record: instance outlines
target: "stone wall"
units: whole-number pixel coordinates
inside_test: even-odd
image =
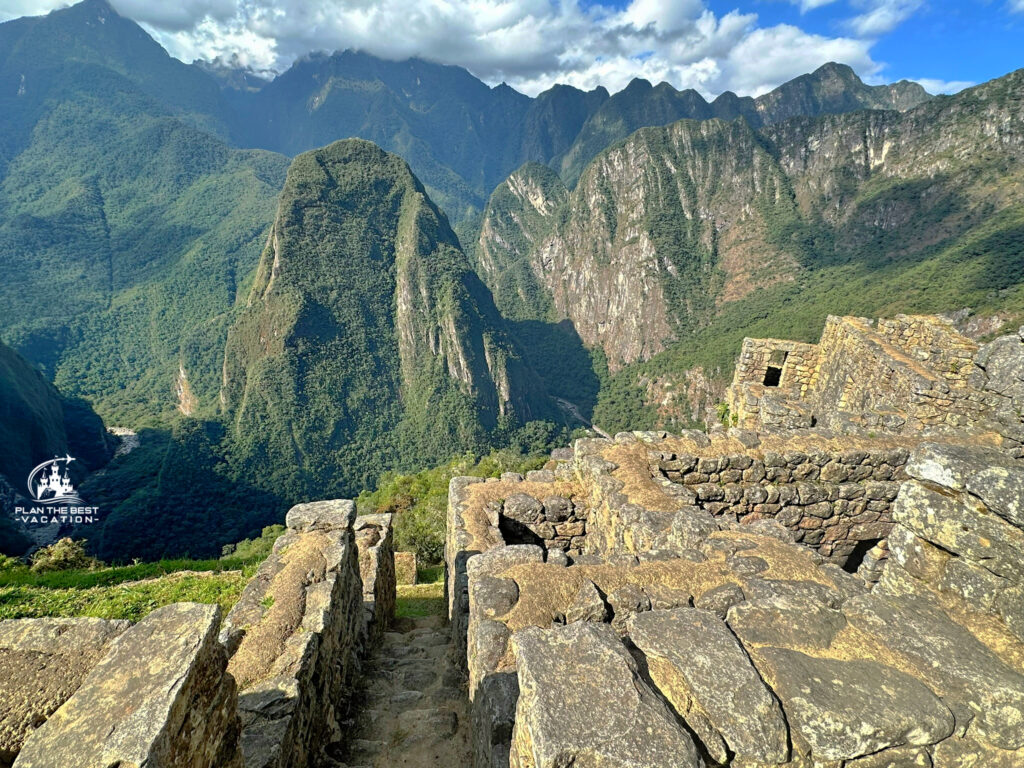
[[[798,396],[802,396],[806,393],[818,364],[818,345],[779,339],[760,339],[746,338],[743,342],[740,354],[737,359],[733,380],[734,384],[745,382],[763,386],[769,366],[781,368],[781,380],[775,385],[781,389],[791,390]]]
[[[950,319],[940,316],[911,316],[899,314],[892,318],[881,318],[875,323],[874,330],[886,343],[900,350],[912,359],[925,364],[932,371],[947,381],[952,389],[965,389],[968,385],[968,380],[974,358],[980,348],[976,342],[958,332]]]
[[[829,317],[820,341],[821,361],[811,387],[815,412],[827,416],[851,414],[865,425],[896,431],[914,431],[937,426],[968,427],[980,419],[982,405],[966,386],[966,379],[971,366],[972,342],[966,339],[944,351],[930,346],[935,336],[956,334],[950,327],[934,327],[929,318],[909,318],[889,322],[882,334],[865,319]]]
[[[394,617],[396,604],[396,569],[391,514],[376,514],[357,517],[354,524],[355,537],[359,555],[359,567],[363,592],[363,605],[366,623],[366,645],[376,645]]]
[[[1024,764],[1024,606],[1020,564],[1024,559],[1024,466],[984,439],[909,446],[883,439],[871,444],[826,432],[755,435],[734,430],[674,436],[648,432],[577,442],[571,460],[557,463],[557,477],[571,475],[569,497],[587,513],[586,553],[572,557],[540,546],[505,546],[496,538],[465,560],[467,652],[475,768],[554,768],[572,763],[661,767],[785,765],[796,768],[1015,768]],[[794,488],[819,487],[881,486],[895,525],[887,541],[893,556],[849,574],[797,539],[800,529],[750,515],[710,514],[695,489],[743,485],[745,489]],[[480,491],[461,494],[457,515],[466,527],[489,526],[487,504],[516,490],[539,500],[547,490],[505,480],[472,485]]]
[[[105,655],[112,641],[131,625],[126,621],[110,621],[94,618],[44,618],[0,621],[0,677],[3,681],[3,695],[0,699],[0,766],[8,768],[20,750],[26,737],[48,718],[77,691],[86,676]]]
[[[354,536],[355,504],[349,500],[315,502],[294,507],[287,513],[287,532],[276,541],[273,554],[263,563],[225,620],[221,636],[231,655],[228,669],[238,682],[242,727],[241,744],[246,768],[302,768],[316,764],[322,753],[340,740],[366,631],[363,607],[364,598],[359,569],[359,555]]]
[[[163,768],[242,768],[242,755],[238,748],[239,722],[234,678],[226,673],[227,657],[224,647],[216,640],[221,611],[217,606],[181,603],[161,607],[113,639],[102,659],[88,673],[72,696],[27,738],[14,764],[17,768],[65,768],[107,766],[151,766]]]
[[[828,316],[818,345],[806,345],[772,339],[745,339],[726,400],[737,426],[752,428],[807,428],[819,423],[845,432],[858,429],[910,433],[939,427],[965,429],[977,426],[990,406],[989,398],[970,382],[979,346],[956,331],[950,321],[940,316],[898,316],[873,322],[865,318]],[[764,374],[773,354],[777,359],[791,347],[790,357],[795,357],[791,371],[784,368],[779,388],[764,387]]]
[[[500,478],[455,477],[449,485],[445,554],[445,583],[453,642],[458,656],[465,654],[469,612],[468,562],[475,556],[490,550],[523,543],[523,538],[542,544],[549,558],[566,558],[564,546],[572,547],[574,535],[559,532],[557,528],[566,524],[577,525],[586,520],[587,512],[582,500],[576,498],[572,467],[565,461],[555,461],[555,469],[533,471],[524,477],[516,473],[506,473]],[[546,539],[540,534],[547,533],[545,500],[553,517],[565,515],[563,522],[553,523],[552,538]]]
[[[526,493],[516,492],[507,497],[489,502],[486,509],[490,517],[498,521],[498,527],[506,544],[535,544],[549,550],[559,550],[571,556],[582,554],[585,542],[587,510],[585,506],[577,506],[570,497],[553,494],[539,499]],[[515,483],[525,480],[534,483],[551,484],[557,480],[552,470],[536,470],[527,473],[526,479],[516,473],[507,473],[502,477],[502,481]]]
[[[909,454],[906,448],[896,447],[886,450],[849,448],[839,452],[817,449],[779,452],[754,449],[730,455],[697,457],[691,454],[660,451],[650,451],[653,476],[684,487],[685,494],[672,490],[687,503],[716,516],[743,523],[771,518],[793,532],[794,540],[812,547],[829,560],[842,566],[860,544],[872,545],[887,537],[892,527],[891,506],[905,477],[903,469]]]

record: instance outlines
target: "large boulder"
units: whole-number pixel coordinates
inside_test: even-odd
[[[801,740],[817,760],[849,760],[892,747],[926,745],[935,743],[951,735],[954,728],[953,714],[923,683],[896,669],[871,661],[845,661],[817,658],[795,651],[773,648],[761,648],[754,653],[759,666],[781,700],[794,734],[794,746]]]
[[[234,679],[226,674],[227,654],[217,638],[221,610],[216,606],[178,602],[158,609],[118,637],[72,697],[27,739],[14,765],[18,768],[67,768],[71,766],[156,766],[163,768],[241,768],[242,758],[238,745],[240,728]]]
[[[981,500],[987,509],[1020,529],[1024,529],[1024,466],[996,448],[968,447],[947,444],[929,443],[921,446],[915,451],[906,467],[907,474],[916,479],[959,492],[965,492]]]
[[[516,633],[512,641],[517,661],[520,693],[517,709],[510,763],[512,768],[559,768],[566,766],[613,768],[695,768],[704,765],[692,740],[654,691],[641,678],[636,664],[610,625],[583,622],[549,629],[532,628]]]
[[[889,596],[873,593],[852,598],[843,605],[843,612],[852,625],[889,649],[911,671],[948,699],[970,709],[974,713],[973,730],[993,746],[1005,749],[1024,748],[1024,676],[1009,667],[966,628],[954,621],[926,598],[914,596]]]
[[[711,757],[722,764],[728,760],[730,750],[740,759],[772,764],[785,762],[789,755],[788,730],[778,702],[762,681],[743,648],[718,616],[708,611],[688,608],[640,613],[628,621],[629,636],[646,658],[651,678],[675,709],[701,739]]]

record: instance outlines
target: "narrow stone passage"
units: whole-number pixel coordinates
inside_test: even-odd
[[[367,664],[344,764],[352,768],[389,768],[395,766],[418,768],[451,768],[470,765],[466,693],[450,641],[450,630],[441,616],[399,618]]]

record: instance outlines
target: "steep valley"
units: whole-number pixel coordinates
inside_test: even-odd
[[[504,85],[490,87],[463,70],[416,59],[389,61],[352,51],[304,57],[271,82],[215,64],[182,64],[103,0],[89,0],[48,15],[0,23],[0,82],[17,86],[0,88],[0,264],[12,279],[0,283],[0,338],[88,413],[139,432],[140,446],[83,486],[106,511],[103,530],[82,532],[105,559],[217,553],[221,545],[256,535],[295,501],[374,488],[388,472],[417,471],[469,453],[545,447],[591,425],[606,431],[714,422],[732,367],[732,353],[745,335],[814,339],[830,313],[967,312],[964,322],[991,336],[1024,314],[1021,71],[950,97],[931,97],[917,84],[866,85],[845,65],[828,64],[755,98],[725,93],[714,99],[637,79],[620,93],[556,86],[532,99]],[[24,446],[33,427],[8,418]]]

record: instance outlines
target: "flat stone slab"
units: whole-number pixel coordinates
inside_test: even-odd
[[[785,762],[789,756],[788,729],[778,702],[765,685],[743,648],[723,621],[712,612],[691,608],[680,608],[637,614],[628,624],[629,637],[646,656],[651,678],[679,714],[701,738],[713,759],[724,764],[729,757],[726,745],[738,758],[773,764]]]
[[[921,446],[915,451],[906,467],[907,474],[915,478],[958,491],[965,491],[980,499],[988,509],[1019,528],[1024,529],[1024,471],[1019,463],[997,449],[959,446],[934,443],[929,443]]]
[[[729,626],[747,646],[768,646],[799,650],[828,648],[838,632],[844,628],[847,622],[842,613],[810,599],[802,597],[778,596],[734,605],[729,611],[727,618]]]
[[[324,500],[300,504],[292,507],[286,515],[286,525],[288,529],[299,532],[340,530],[353,525],[356,517],[356,506],[352,500],[338,499],[336,500]]]
[[[1010,750],[1024,747],[1024,676],[1009,667],[964,627],[950,619],[942,610],[924,598],[907,596],[892,597],[872,593],[851,599],[844,604],[843,611],[850,623],[904,658],[909,669],[946,697],[950,697],[966,704],[976,715],[971,728],[992,745]]]
[[[795,651],[773,648],[760,648],[755,654],[759,666],[781,700],[788,719],[794,731],[794,742],[798,734],[817,760],[850,760],[892,747],[929,745],[938,742],[952,734],[955,722],[952,713],[924,684],[897,669],[870,661],[843,661],[817,658]]]
[[[0,678],[3,682],[0,700],[0,765],[7,756],[17,754],[28,735],[71,697],[94,666],[99,662],[111,641],[131,626],[128,621],[111,621],[95,618],[38,618],[0,621]]]
[[[87,676],[73,696],[27,739],[15,763],[18,768],[68,768],[72,766],[181,766],[237,768],[242,762],[237,748],[238,722],[234,682],[225,675],[226,653],[216,639],[220,615],[219,606],[178,602],[158,609],[114,640],[105,656]]]
[[[640,677],[637,666],[610,625],[583,622],[549,629],[530,628],[514,634],[512,642],[518,665],[519,692],[510,766],[516,768],[562,768],[566,766],[612,768],[696,768],[703,765],[691,738],[677,723],[673,714]]]

